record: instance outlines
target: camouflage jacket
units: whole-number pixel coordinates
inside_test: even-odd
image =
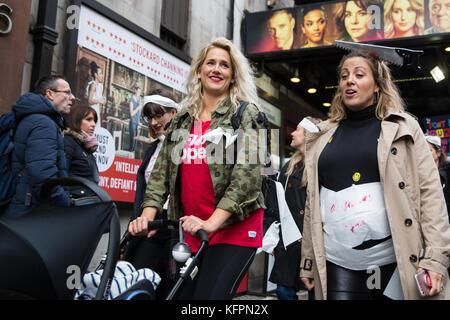
[[[246,135],[247,145],[236,142],[226,146],[228,140],[224,136],[217,142],[206,141],[207,160],[214,190],[215,200],[215,208],[220,208],[232,213],[231,217],[226,221],[222,227],[231,223],[244,220],[253,211],[259,208],[264,208],[264,198],[261,190],[262,182],[261,170],[263,165],[259,157],[256,162],[254,156],[256,152],[255,147],[258,143],[255,133],[264,131],[263,125],[256,120],[259,112],[256,106],[249,104],[242,117],[240,128],[235,132],[241,132],[237,141],[244,141],[242,137]],[[169,194],[168,219],[177,219],[182,216],[181,210],[181,187],[179,171],[182,155],[190,134],[194,121],[191,110],[187,108],[176,114],[168,128],[168,133],[149,179],[142,207],[156,207],[159,214]],[[234,133],[231,123],[233,111],[230,100],[226,99],[213,111],[209,133],[218,128],[228,132]],[[186,117],[182,122],[180,128],[176,129],[181,117]],[[247,160],[242,162],[244,155]],[[254,158],[250,162],[249,157]]]

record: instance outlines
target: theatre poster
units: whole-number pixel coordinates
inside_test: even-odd
[[[111,197],[114,201],[133,202],[136,188],[136,175],[147,147],[152,141],[148,133],[148,126],[140,115],[137,126],[132,133],[130,104],[133,100],[133,108],[142,107],[143,97],[156,89],[163,88],[175,94],[180,102],[186,93],[186,81],[189,70],[189,64],[153,43],[87,6],[81,5],[76,39],[76,54],[70,54],[77,59],[73,64],[72,87],[75,96],[79,99],[77,103],[89,104],[96,110],[99,118],[95,134],[99,142],[99,147],[95,155],[100,174],[100,185]],[[95,88],[94,93],[105,103],[96,105],[89,103],[89,88],[94,82]],[[101,71],[102,77],[94,79],[92,70]]]

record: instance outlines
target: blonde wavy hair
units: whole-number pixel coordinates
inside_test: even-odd
[[[342,58],[338,67],[338,84],[340,81],[340,76],[343,65],[347,59],[355,57],[360,57],[366,60],[371,69],[374,80],[379,89],[376,101],[376,115],[378,119],[383,120],[387,117],[390,112],[405,112],[405,104],[400,95],[398,88],[392,80],[391,72],[386,62],[372,57],[369,53],[357,52],[351,52]],[[332,105],[328,114],[330,122],[338,122],[347,118],[346,107],[343,102],[341,90],[339,86],[332,101]]]
[[[394,38],[395,34],[394,24],[392,16],[393,13],[392,10],[396,0],[386,0],[384,4],[384,28],[385,38]],[[408,0],[412,8],[416,13],[416,19],[414,27],[414,35],[420,35],[424,33],[424,6],[423,1],[417,0]]]
[[[193,59],[187,81],[187,96],[181,103],[184,108],[189,108],[193,111],[193,115],[197,120],[202,109],[203,93],[203,88],[200,80],[197,76],[206,58],[209,51],[214,48],[220,48],[227,51],[230,56],[232,71],[232,75],[234,82],[230,84],[229,93],[224,99],[230,98],[235,112],[241,101],[246,101],[258,106],[258,98],[256,86],[254,82],[253,73],[248,60],[233,44],[230,40],[221,37],[215,39],[209,44],[201,49],[198,55]]]

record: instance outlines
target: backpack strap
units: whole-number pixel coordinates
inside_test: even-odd
[[[177,123],[177,124],[176,128],[179,129],[180,129],[182,124],[189,115],[189,113],[187,112],[183,114],[179,119]]]
[[[237,110],[233,115],[231,119],[231,123],[234,130],[237,130],[240,126],[242,117],[245,110],[249,102],[241,102],[240,105]],[[259,123],[263,123],[263,124],[266,129],[270,129],[270,124],[264,112],[258,111],[258,116],[256,120]],[[257,128],[253,118],[252,123],[253,128]]]
[[[180,118],[178,120],[176,127],[176,129],[180,129],[183,123],[189,115],[189,113],[187,112],[180,116]],[[171,141],[172,139],[172,135],[173,131],[172,130],[169,134],[168,132],[167,138],[170,139],[167,141]],[[172,121],[172,119],[170,122],[166,124],[165,129],[166,131],[170,125]]]
[[[244,112],[246,108],[249,103],[247,102],[241,102],[240,105],[237,110],[233,115],[231,118],[231,123],[233,127],[234,130],[237,130],[240,126],[242,117]]]

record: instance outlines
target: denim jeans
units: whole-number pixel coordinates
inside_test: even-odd
[[[133,122],[135,121],[130,120],[130,127],[129,125],[130,131],[130,147],[129,151],[134,152],[136,147],[136,140],[134,139],[137,133],[138,123]]]
[[[280,285],[277,285],[276,293],[279,300],[298,300],[298,297],[296,293],[296,290],[293,288]]]

